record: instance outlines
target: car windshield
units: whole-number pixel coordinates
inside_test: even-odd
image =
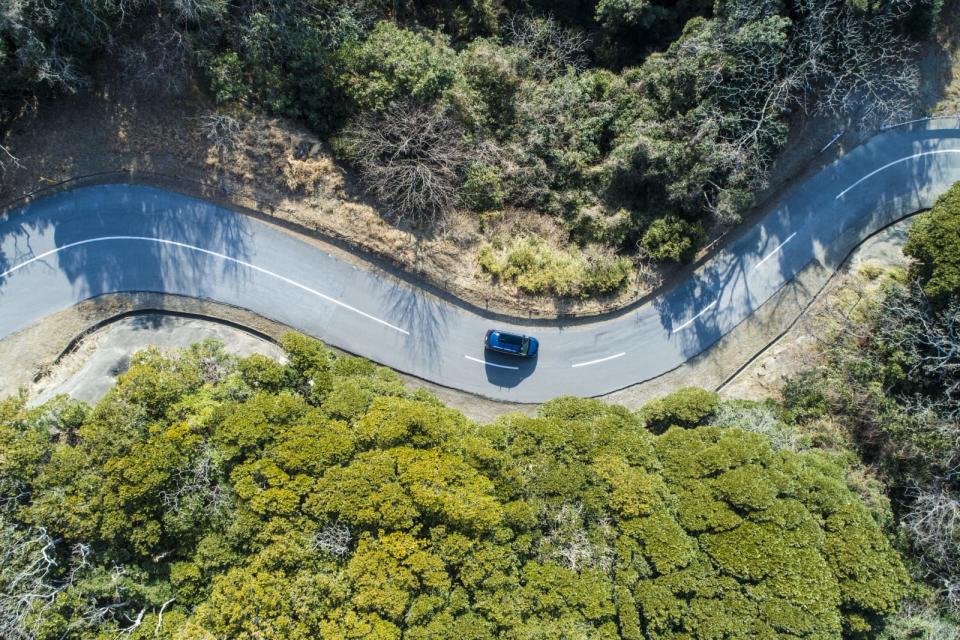
[[[530,338],[524,337],[521,341],[520,352],[522,355],[526,355],[529,351],[530,345]]]

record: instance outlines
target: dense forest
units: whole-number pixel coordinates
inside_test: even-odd
[[[68,2],[7,0],[0,14],[0,146],[6,126],[38,100],[92,88],[105,74],[142,96],[181,93],[198,87],[220,107],[209,123],[212,138],[230,137],[244,110],[257,109],[305,122],[332,145],[388,217],[424,224],[439,222],[452,210],[473,210],[479,217],[508,207],[554,215],[585,259],[572,265],[530,236],[484,250],[478,267],[531,293],[577,296],[605,294],[622,288],[635,262],[689,262],[712,230],[735,223],[751,207],[792,127],[814,114],[868,128],[909,115],[916,106],[918,51],[936,27],[943,0],[561,0],[353,0],[79,0]],[[0,148],[0,169],[17,161]]]
[[[899,607],[909,576],[871,513],[845,483],[843,459],[815,451],[798,452],[737,428],[714,394],[692,389],[664,399],[637,414],[593,400],[558,399],[543,406],[538,417],[512,416],[479,427],[424,393],[407,393],[395,374],[358,359],[334,356],[317,342],[290,334],[284,341],[289,363],[283,366],[259,355],[237,361],[204,343],[175,358],[143,351],[105,399],[92,408],[63,399],[32,410],[15,398],[0,404],[0,627],[5,638],[272,638],[288,640],[320,638],[543,638],[826,638],[874,633]],[[715,426],[694,427],[719,411],[725,417]]]

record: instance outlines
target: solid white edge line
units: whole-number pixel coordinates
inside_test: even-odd
[[[951,153],[960,153],[960,149],[943,149],[924,152],[919,153],[893,161],[865,175],[838,194],[834,199],[838,200],[851,190],[866,180],[890,167],[903,162],[920,157],[932,155]]]
[[[514,370],[519,370],[519,367],[515,366],[502,365],[490,362],[485,360],[472,357],[468,355],[464,355],[465,358],[469,360],[489,366],[505,369]]]
[[[768,254],[758,263],[754,265],[753,270],[755,270],[765,263],[768,260],[779,252],[785,244],[787,244],[798,232],[793,232],[782,242]]]
[[[581,363],[571,364],[571,367],[574,368],[596,364],[604,362],[618,358],[624,356],[626,352],[622,352],[620,353],[595,360]]]
[[[185,248],[241,265],[282,281],[359,315],[406,335],[410,335],[408,331],[369,314],[284,276],[247,262],[223,254],[184,243],[165,239],[139,236],[105,236],[71,243],[43,253],[35,257],[25,261],[0,274],[0,278],[4,278],[22,268],[49,256],[74,247],[99,242],[124,240],[133,241],[145,241]]]
[[[704,314],[715,306],[716,306],[718,301],[714,300],[713,302],[704,307],[701,311],[691,318],[676,328],[672,329],[672,333],[675,333],[679,331],[684,329],[692,324],[696,320]]]

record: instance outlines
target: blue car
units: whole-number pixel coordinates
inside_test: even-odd
[[[534,357],[538,354],[539,343],[535,338],[524,335],[515,334],[492,329],[487,331],[485,339],[485,348],[499,352],[522,357]]]

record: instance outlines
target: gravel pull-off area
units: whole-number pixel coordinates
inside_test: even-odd
[[[131,355],[150,346],[166,349],[184,348],[209,338],[217,339],[225,345],[227,351],[240,356],[260,354],[279,360],[284,360],[283,351],[273,342],[236,328],[205,320],[156,314],[147,314],[123,318],[86,337],[78,343],[77,348],[61,359],[46,376],[39,379],[31,388],[30,404],[41,404],[59,394],[67,394],[74,398],[91,403],[98,401],[112,386],[117,376],[127,370]]]

